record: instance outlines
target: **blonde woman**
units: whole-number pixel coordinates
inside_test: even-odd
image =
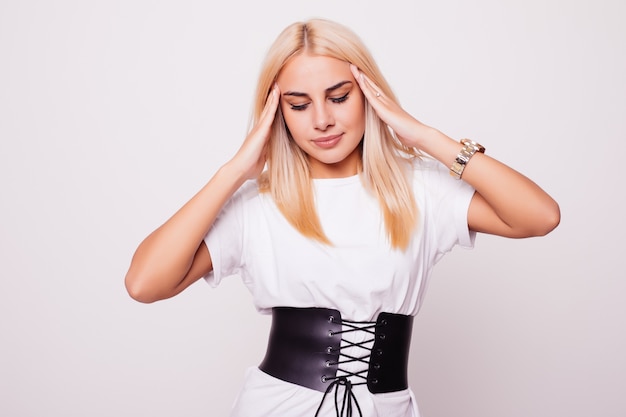
[[[433,265],[456,245],[472,247],[476,231],[516,238],[545,235],[559,224],[559,205],[531,180],[485,154],[483,147],[473,140],[454,140],[403,111],[366,47],[352,31],[336,23],[319,19],[287,26],[270,48],[258,82],[252,128],[238,151],[190,201],[140,244],[132,260],[125,282],[130,295],[140,302],[152,302],[174,296],[202,277],[214,287],[226,276],[239,275],[250,290],[257,310],[272,315],[272,329],[265,359],[258,367],[250,368],[231,415],[248,417],[357,415],[370,416],[419,416],[406,373],[413,315],[419,310]]]

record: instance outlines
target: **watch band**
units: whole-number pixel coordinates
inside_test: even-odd
[[[484,153],[486,148],[476,142],[469,139],[463,139],[459,142],[463,145],[463,147],[455,159],[450,168],[450,173],[453,177],[457,179],[461,179],[464,170],[467,164],[472,157],[476,152]]]

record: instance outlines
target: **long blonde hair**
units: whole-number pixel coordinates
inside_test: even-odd
[[[365,103],[365,132],[362,144],[362,179],[365,185],[376,197],[382,209],[385,227],[392,247],[406,249],[417,222],[417,208],[408,174],[410,158],[417,155],[416,151],[403,145],[385,123],[381,121],[370,105]],[[290,58],[301,53],[332,57],[354,64],[380,87],[386,97],[397,102],[396,98],[365,45],[351,30],[337,23],[321,19],[314,19],[306,22],[295,23],[284,29],[270,48],[262,67],[256,91],[252,121],[253,126],[258,121],[272,86],[281,70]],[[312,183],[307,156],[290,137],[279,107],[272,126],[267,153],[267,169],[259,178],[260,191],[269,193],[286,219],[303,235],[327,244],[332,244],[323,231],[315,207]]]

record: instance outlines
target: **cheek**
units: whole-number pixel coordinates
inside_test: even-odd
[[[345,107],[341,110],[342,118],[345,124],[350,126],[354,128],[364,128],[365,124],[365,115],[363,103],[361,101],[357,101]]]
[[[295,112],[288,110],[287,114],[283,113],[283,117],[287,130],[296,141],[302,136],[302,132],[304,128],[303,118],[298,116]]]

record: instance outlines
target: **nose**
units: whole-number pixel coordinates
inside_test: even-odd
[[[313,121],[315,129],[319,130],[324,131],[330,126],[334,125],[334,118],[331,110],[326,102],[322,102],[314,106],[314,111],[313,113],[314,121]]]

